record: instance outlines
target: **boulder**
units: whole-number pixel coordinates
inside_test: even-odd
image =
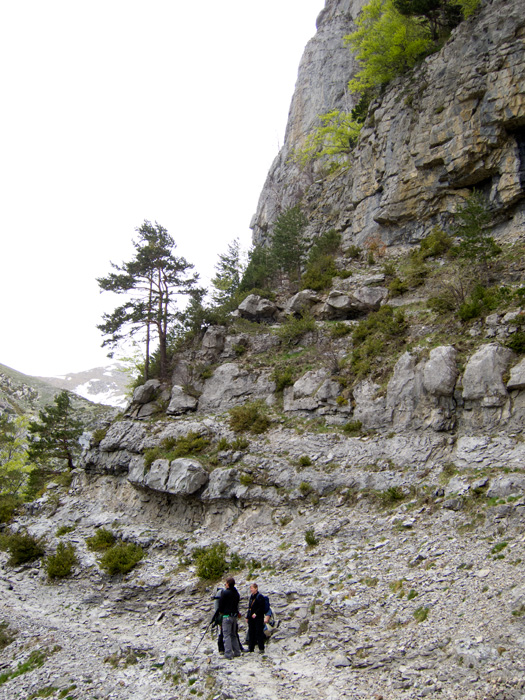
[[[236,488],[239,484],[239,473],[237,469],[225,468],[217,468],[210,474],[207,487],[202,495],[202,500],[212,500],[230,498],[235,495]]]
[[[317,294],[312,290],[307,289],[299,292],[289,299],[285,306],[284,313],[288,315],[296,314],[300,314],[311,309],[314,306],[321,301]]]
[[[432,349],[430,356],[423,369],[423,385],[425,390],[434,396],[452,396],[453,394],[458,374],[456,358],[457,358],[457,351],[451,346],[443,346]]]
[[[189,495],[193,494],[203,487],[208,482],[209,478],[208,473],[197,460],[185,458],[179,458],[171,461],[169,474],[166,486],[166,492],[177,495]]]
[[[463,400],[468,401],[480,401],[482,407],[498,407],[503,405],[507,399],[508,395],[503,379],[503,375],[508,369],[514,355],[510,349],[503,347],[496,343],[491,343],[481,347],[468,361],[463,377]]]
[[[109,429],[104,439],[100,442],[99,449],[103,452],[110,452],[118,450],[128,450],[139,454],[142,450],[143,443],[146,436],[146,430],[143,426],[133,421],[116,421]]]
[[[182,387],[176,384],[172,389],[170,402],[166,411],[167,414],[172,415],[180,415],[190,411],[196,410],[198,403],[198,399],[185,393]]]
[[[133,395],[133,403],[142,404],[146,404],[156,399],[161,389],[161,383],[156,379],[151,379],[135,389]]]
[[[202,349],[206,356],[217,357],[223,351],[225,340],[225,328],[220,326],[213,326],[206,329],[205,333],[202,340]]]
[[[518,364],[511,368],[509,381],[507,383],[507,390],[525,389],[525,358],[518,363]]]
[[[382,301],[387,297],[387,290],[379,287],[360,287],[351,292],[337,290],[333,290],[329,295],[321,310],[321,317],[327,320],[336,319],[348,319],[355,318],[369,312],[378,310]]]
[[[387,410],[386,403],[386,399],[384,395],[377,395],[380,390],[380,386],[367,378],[357,384],[353,391],[354,400],[355,404],[353,416],[354,420],[361,422],[364,429],[377,429],[385,427],[391,423],[391,409]]]
[[[257,322],[273,320],[278,312],[277,306],[273,302],[258,295],[250,294],[239,306],[237,310],[240,316],[249,320]]]
[[[143,484],[147,487],[157,491],[165,491],[170,469],[170,465],[169,460],[163,459],[157,459],[152,463],[150,468],[143,477]]]
[[[270,381],[267,374],[256,374],[243,369],[237,363],[225,363],[217,368],[212,377],[205,381],[203,392],[199,399],[199,410],[224,409],[240,403],[247,399],[267,398],[272,394],[275,388],[275,383]]]

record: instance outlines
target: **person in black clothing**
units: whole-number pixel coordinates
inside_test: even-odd
[[[264,626],[264,620],[265,606],[263,597],[258,593],[258,585],[254,583],[250,585],[250,596],[247,616],[248,628],[249,633],[248,637],[249,647],[249,651],[253,652],[257,643],[260,653],[264,652],[265,643]]]
[[[241,655],[241,650],[238,638],[238,631],[237,620],[239,616],[239,604],[240,596],[235,586],[235,581],[232,577],[228,577],[225,582],[226,587],[221,593],[218,610],[222,617],[222,631],[224,643],[224,657],[228,659]]]

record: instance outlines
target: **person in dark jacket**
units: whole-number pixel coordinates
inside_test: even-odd
[[[265,644],[264,625],[265,605],[263,597],[258,593],[258,585],[254,583],[250,585],[250,596],[247,616],[246,617],[248,624],[248,637],[249,651],[253,652],[255,648],[256,643],[261,654],[264,652]]]
[[[225,582],[225,588],[221,593],[218,609],[222,617],[222,631],[224,643],[224,657],[228,659],[241,655],[241,650],[238,638],[238,629],[237,620],[239,616],[239,606],[240,596],[235,586],[235,581],[233,577],[228,577]]]

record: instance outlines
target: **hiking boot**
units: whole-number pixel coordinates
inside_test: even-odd
[[[233,655],[229,654],[224,654],[224,658],[229,660],[233,659]]]

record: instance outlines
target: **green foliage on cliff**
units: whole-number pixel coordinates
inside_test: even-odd
[[[324,114],[319,115],[320,125],[308,135],[302,146],[294,151],[293,159],[303,167],[312,160],[327,156],[331,157],[350,153],[357,141],[362,127],[363,122],[356,119],[353,112],[349,113],[339,110],[333,110]]]
[[[363,9],[356,22],[357,29],[345,37],[345,42],[355,54],[362,67],[349,83],[349,90],[360,93],[373,92],[399,75],[414,67],[422,57],[438,49],[452,28],[464,18],[470,16],[478,6],[480,0],[371,0]]]

